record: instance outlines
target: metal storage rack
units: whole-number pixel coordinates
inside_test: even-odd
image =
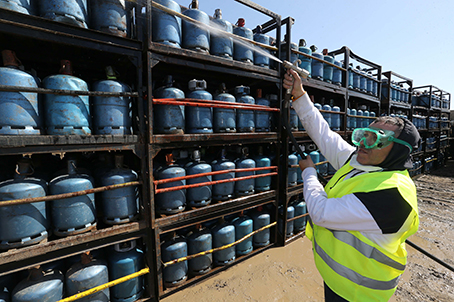
[[[226,266],[212,268],[210,272],[200,276],[196,276],[175,287],[166,288],[163,279],[163,264],[161,256],[161,242],[162,236],[175,231],[180,231],[200,223],[211,221],[217,218],[263,206],[270,206],[272,221],[276,220],[275,210],[277,203],[277,193],[280,187],[276,172],[281,170],[277,163],[280,152],[280,135],[278,131],[280,125],[270,132],[237,133],[183,134],[156,134],[153,130],[153,105],[158,102],[153,98],[153,86],[165,75],[170,74],[174,77],[176,83],[182,83],[186,86],[187,81],[193,79],[206,79],[208,83],[208,91],[213,91],[223,81],[229,89],[239,85],[250,86],[252,91],[256,88],[263,88],[263,95],[270,94],[281,95],[278,86],[281,81],[279,68],[275,70],[248,64],[186,49],[175,48],[153,42],[151,35],[151,13],[154,8],[152,2],[148,2],[147,15],[149,35],[146,54],[147,78],[147,90],[149,137],[147,145],[150,195],[152,232],[154,239],[154,261],[153,277],[156,281],[153,292],[158,299],[168,296],[175,292],[194,284],[228,267],[246,259],[276,244],[275,232],[271,229],[271,243],[265,247],[254,249],[251,253],[237,258],[233,263]],[[186,208],[183,212],[166,216],[158,214],[155,208],[155,194],[157,187],[154,179],[151,174],[155,167],[157,159],[165,152],[184,149],[205,148],[207,154],[217,150],[222,147],[233,149],[240,146],[247,146],[253,148],[259,144],[269,146],[275,158],[271,165],[275,167],[270,171],[274,180],[271,190],[212,204],[200,208],[190,209]],[[262,34],[275,30],[277,37],[280,37],[281,23],[280,16],[248,0],[235,0],[238,2],[268,16],[271,20],[262,25]],[[272,113],[278,122],[279,108],[277,104],[272,105]],[[180,100],[186,107],[196,100],[186,100]],[[214,102],[209,103],[215,106]]]
[[[124,38],[91,29],[81,28],[49,20],[36,16],[0,9],[0,39],[4,48],[15,50],[25,67],[36,71],[39,77],[58,73],[58,61],[63,57],[72,60],[77,71],[75,75],[81,77],[91,84],[93,80],[104,79],[102,70],[108,65],[114,65],[132,88],[132,92],[128,94],[114,93],[51,90],[40,88],[28,90],[9,86],[1,86],[0,91],[28,91],[40,94],[81,95],[96,96],[102,95],[119,96],[130,96],[132,100],[133,134],[120,136],[108,135],[68,135],[0,136],[0,155],[3,163],[22,157],[38,158],[47,164],[46,169],[55,169],[61,159],[70,154],[92,161],[98,153],[113,152],[120,152],[125,155],[125,161],[138,171],[140,184],[139,188],[140,200],[138,221],[112,226],[103,225],[98,216],[98,227],[86,233],[59,238],[50,235],[48,240],[38,244],[0,252],[0,276],[8,275],[25,269],[63,259],[88,251],[95,250],[134,239],[139,239],[144,248],[152,249],[153,242],[149,233],[150,217],[150,205],[148,201],[147,166],[145,116],[143,99],[142,68],[143,31],[140,23],[135,22],[130,37]],[[136,3],[131,11],[136,21],[140,19],[141,4]],[[141,300],[150,300],[152,279],[147,278],[146,284],[147,292]],[[151,264],[152,260],[147,256],[146,262]]]
[[[387,79],[388,85],[382,85],[381,103],[382,111],[385,115],[395,114],[399,112],[404,112],[399,114],[405,114],[409,119],[411,115],[411,95],[413,83],[413,80],[400,75],[392,71],[388,71],[381,74]],[[398,78],[396,84],[405,84],[407,87],[403,87],[408,91],[400,93],[405,93],[407,96],[408,102],[397,101],[392,99],[392,86],[389,84],[395,81],[395,78]],[[385,89],[387,93],[383,93]]]

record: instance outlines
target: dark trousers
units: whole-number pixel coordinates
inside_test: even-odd
[[[324,288],[325,302],[347,302],[349,301],[343,298],[338,295],[327,286],[325,282],[324,284]]]

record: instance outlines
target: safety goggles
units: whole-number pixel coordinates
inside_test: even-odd
[[[388,146],[393,142],[401,144],[409,147],[412,152],[412,146],[408,142],[398,139],[394,137],[395,133],[393,131],[370,127],[368,128],[358,128],[353,130],[352,136],[352,140],[353,144],[357,146],[361,146],[361,141],[366,149],[380,149],[384,148]]]

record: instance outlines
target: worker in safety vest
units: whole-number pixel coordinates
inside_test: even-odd
[[[296,111],[306,131],[324,156],[337,171],[324,188],[318,180],[314,164],[310,157],[299,162],[304,183],[304,196],[310,216],[306,231],[307,237],[312,241],[315,263],[325,283],[325,301],[388,301],[395,291],[407,262],[405,240],[417,231],[419,223],[416,188],[406,169],[412,168],[411,151],[417,148],[420,142],[420,136],[414,125],[406,119],[385,116],[377,118],[366,128],[356,128],[352,134],[352,146],[335,132],[331,131],[328,124],[313,104],[304,89],[299,75],[290,69],[284,77],[283,86],[287,89],[292,89],[293,101],[292,106]]]

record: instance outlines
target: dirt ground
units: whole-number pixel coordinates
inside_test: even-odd
[[[167,302],[180,301],[191,302],[226,301],[256,301],[260,302],[273,301],[324,301],[323,282],[314,265],[310,241],[306,238],[301,238],[284,247],[271,248],[202,282],[174,294],[161,301]],[[420,219],[420,227],[418,232],[409,239],[416,244],[448,264],[454,267],[454,161],[448,161],[447,166],[437,170],[428,175],[423,175],[415,180],[418,192]],[[407,245],[409,255],[407,268],[399,284],[397,291],[390,301],[395,302],[454,301],[454,273]]]

